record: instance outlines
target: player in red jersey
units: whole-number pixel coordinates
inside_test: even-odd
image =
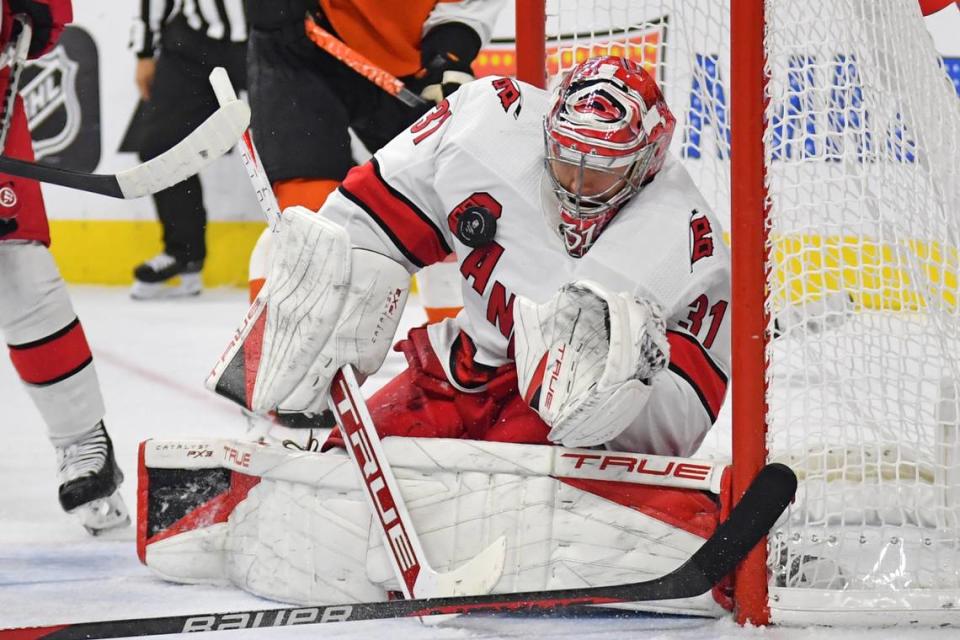
[[[59,501],[66,512],[79,514],[83,525],[93,534],[129,523],[129,516],[117,489],[124,478],[116,463],[111,442],[103,422],[105,410],[91,352],[63,280],[49,250],[50,234],[41,190],[37,181],[0,174],[0,334],[8,345],[12,363],[47,426],[49,438],[56,449],[60,474]],[[43,55],[55,45],[66,24],[73,20],[70,0],[3,0],[0,47],[5,47],[20,34],[21,26],[15,16],[25,16],[33,26],[29,54],[31,58]],[[32,143],[21,99],[17,95],[9,119],[4,155],[24,160],[33,161]],[[5,94],[12,73],[9,67],[0,70],[0,95]]]

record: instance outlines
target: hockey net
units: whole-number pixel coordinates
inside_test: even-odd
[[[960,321],[958,275],[960,264],[960,101],[941,64],[916,3],[909,0],[769,0],[765,3],[766,107],[757,129],[765,157],[767,215],[755,220],[765,231],[765,296],[756,305],[767,313],[766,346],[758,372],[733,374],[763,377],[767,407],[736,409],[738,435],[771,460],[788,461],[802,480],[798,499],[771,534],[762,584],[739,584],[737,589],[768,593],[757,611],[743,613],[740,619],[767,620],[784,623],[960,623],[960,441],[958,437],[958,382],[960,378]],[[544,59],[548,85],[572,65],[590,55],[619,54],[641,61],[658,79],[679,122],[672,146],[718,214],[730,229],[730,114],[739,102],[731,90],[730,1],[546,0],[545,33],[537,35],[537,12],[521,0],[517,1],[519,75]],[[546,48],[523,44],[527,23]],[[761,261],[734,269],[761,269]]]

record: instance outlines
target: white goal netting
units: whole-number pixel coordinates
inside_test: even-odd
[[[767,0],[766,41],[769,76],[765,135],[769,200],[769,308],[772,338],[767,349],[769,458],[790,462],[802,480],[799,498],[771,537],[769,557],[772,619],[811,623],[811,611],[854,622],[960,622],[960,440],[958,434],[960,355],[960,99],[944,71],[914,0]],[[551,78],[588,55],[614,53],[641,60],[659,78],[678,123],[672,147],[729,228],[730,1],[551,0],[547,2],[547,70]]]

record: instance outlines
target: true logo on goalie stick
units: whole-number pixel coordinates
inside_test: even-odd
[[[350,394],[342,373],[337,372],[330,390],[340,425],[350,447],[360,466],[365,487],[373,503],[378,518],[387,534],[391,552],[411,591],[420,572],[420,562],[398,513],[391,489],[387,484],[366,430],[368,427],[363,423],[359,410]]]

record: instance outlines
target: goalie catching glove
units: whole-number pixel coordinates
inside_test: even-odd
[[[626,293],[612,293],[591,281],[578,281],[565,286],[547,302],[539,305],[519,295],[514,304],[515,348],[519,390],[525,400],[551,428],[548,436],[551,441],[570,447],[594,446],[610,441],[626,429],[637,416],[649,397],[653,380],[669,362],[669,345],[661,312],[657,304]]]

